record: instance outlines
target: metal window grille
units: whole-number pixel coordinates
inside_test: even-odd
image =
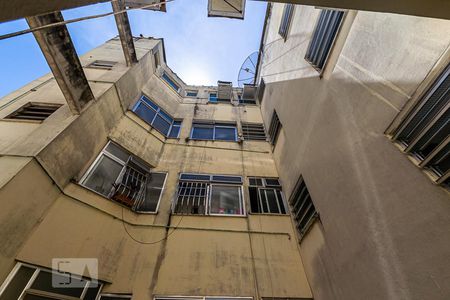
[[[317,70],[322,70],[328,57],[343,20],[344,12],[342,11],[325,9],[321,11],[318,21],[311,40],[308,49],[306,53],[305,59],[313,65]]]
[[[58,104],[54,104],[34,103],[31,102],[26,104],[6,117],[6,119],[30,120],[42,121],[49,117],[53,113],[63,105]]]
[[[414,156],[421,162],[418,166],[431,170],[437,177],[437,183],[442,183],[447,186],[446,181],[450,176],[450,64],[445,69],[412,109],[397,129],[394,131],[393,138],[405,147],[405,152]]]
[[[137,164],[133,162],[131,157],[127,164],[122,171],[122,173],[119,177],[114,186],[111,196],[112,199],[122,204],[135,210],[145,200],[147,180],[148,180],[149,172],[145,170]]]
[[[242,177],[238,176],[215,175],[182,173],[180,174],[176,199],[173,205],[173,212],[176,214],[199,215],[204,215],[209,214],[210,193],[211,185],[219,183],[228,185],[229,186],[242,186]],[[242,206],[243,199],[239,199],[241,206]]]
[[[286,210],[283,198],[282,192],[282,188],[277,178],[269,178],[249,177],[249,189],[251,209],[252,213],[258,213],[281,214],[286,214]]]
[[[265,142],[266,138],[267,140],[263,124],[253,123],[247,123],[241,122],[243,136],[245,140],[264,140]]]
[[[133,108],[133,112],[146,122],[165,136],[169,138],[178,138],[179,136],[182,120],[176,120],[157,105],[147,97],[143,94]]]
[[[288,34],[289,28],[291,22],[294,9],[294,5],[292,4],[285,4],[283,11],[283,13],[279,29],[279,34],[285,39],[286,39]]]
[[[291,205],[291,209],[293,216],[300,238],[301,238],[305,235],[315,219],[319,216],[315,208],[314,204],[312,200],[305,182],[302,177],[300,178],[289,201]]]
[[[151,173],[149,167],[142,161],[117,145],[110,141],[105,147],[80,181],[82,185],[112,200],[130,208],[134,211],[141,212],[156,212],[165,183],[166,173]],[[111,172],[110,168],[105,171],[110,175],[109,179],[105,178],[105,173],[96,173],[97,169],[102,167],[101,163],[104,156],[112,159],[118,168],[117,173]],[[93,174],[100,175],[102,182],[106,184],[107,190],[103,194],[104,189],[103,185],[99,187],[93,186],[89,186],[88,181]],[[155,183],[151,181],[153,174],[157,174],[160,179],[162,175],[164,180],[160,180]],[[155,203],[155,197],[157,197],[157,203]]]
[[[270,139],[270,143],[273,145],[275,145],[277,141],[282,125],[275,110],[274,111],[272,115],[271,121],[268,134]]]
[[[112,61],[100,60],[95,60],[95,61],[89,64],[88,67],[91,68],[95,68],[102,69],[111,70],[117,62]]]

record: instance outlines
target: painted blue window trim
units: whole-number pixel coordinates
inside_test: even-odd
[[[163,80],[168,83],[170,87],[171,87],[177,92],[179,92],[180,88],[180,86],[168,75],[164,72],[162,76]]]
[[[230,123],[218,123],[210,122],[212,123],[202,122],[194,122],[193,121],[191,130],[190,139],[195,140],[203,140],[224,141],[228,141],[237,142],[237,136],[238,138],[237,132],[237,128],[236,124]],[[212,129],[212,138],[202,138],[194,137],[194,129],[197,128],[201,128]],[[217,137],[217,132],[216,134],[217,129],[231,129],[234,131],[233,138],[231,139],[222,139]]]
[[[187,97],[197,97],[198,93],[198,91],[187,91],[186,94]]]
[[[162,134],[168,138],[178,138],[181,130],[181,120],[174,120],[169,114],[164,111],[157,105],[147,97],[143,94],[134,106],[132,110],[137,115],[143,120]],[[154,115],[151,119],[147,119],[142,115],[137,114],[137,108],[148,110],[149,113]],[[166,130],[159,125],[161,123],[156,123],[156,120],[166,122],[170,127]]]
[[[218,103],[217,93],[215,92],[211,92],[213,93],[209,93],[209,102],[216,103]]]

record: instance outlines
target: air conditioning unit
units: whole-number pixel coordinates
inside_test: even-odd
[[[240,19],[244,19],[245,5],[245,0],[208,0],[208,17],[223,17]]]
[[[131,8],[137,8],[148,5],[160,3],[165,1],[159,0],[125,0],[124,3],[126,7]],[[164,3],[160,4],[162,5],[151,6],[153,7],[144,8],[142,9],[150,10],[161,11],[166,12],[166,4]]]
[[[218,96],[217,94],[218,101],[231,101],[232,95],[232,82],[220,81],[218,81]]]

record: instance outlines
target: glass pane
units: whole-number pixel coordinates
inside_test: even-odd
[[[211,205],[210,212],[214,214],[232,214],[239,215],[243,214],[240,203],[240,186],[222,186],[214,185],[210,187],[212,188],[211,195]]]
[[[123,149],[115,144],[111,142],[110,142],[106,148],[105,151],[109,152],[110,153],[116,157],[120,159],[124,162],[128,162],[127,161],[130,155]]]
[[[162,190],[160,189],[151,188],[147,186],[146,194],[144,202],[141,204],[137,210],[143,212],[156,212],[157,207]]]
[[[234,141],[236,140],[236,129],[234,128],[228,128],[220,127],[216,127],[215,130],[215,140],[219,140]]]
[[[210,175],[192,174],[181,174],[180,177],[180,179],[185,180],[194,180],[205,181],[209,181],[210,179]]]
[[[53,273],[42,271],[40,271],[37,277],[30,288],[38,290],[55,293],[63,295],[71,296],[76,297],[80,297],[84,289],[86,281],[82,279],[71,277],[71,278],[63,276]],[[64,283],[73,284],[77,286],[84,286],[82,287],[68,287],[64,285]],[[57,286],[53,286],[52,277],[55,276],[54,280],[61,284]]]
[[[173,138],[178,138],[180,130],[180,126],[172,126],[172,128],[170,132],[168,137]]]
[[[266,189],[265,191],[269,207],[269,213],[279,213],[279,211],[277,201],[275,194],[275,191],[271,189]]]
[[[156,110],[158,110],[159,107],[149,99],[147,97],[143,96],[141,98],[142,102],[143,101],[148,104],[148,105],[152,107]]]
[[[149,182],[148,186],[151,187],[162,188],[166,177],[166,173],[151,173],[150,175]]]
[[[89,175],[85,181],[84,181],[83,185],[107,197],[112,189],[114,183],[118,177],[121,171],[123,166],[115,161],[106,156],[102,155],[95,168]]]
[[[192,139],[211,140],[213,140],[213,128],[211,127],[198,127],[194,125],[193,129],[192,130]]]
[[[168,122],[169,120],[169,123],[172,123],[173,122],[173,118],[168,114],[161,110],[160,110],[158,114],[162,115]]]
[[[138,106],[135,107],[134,112],[137,115],[147,123],[151,125],[152,122],[156,114],[155,110],[154,110],[150,108],[144,104],[143,103],[139,103]]]
[[[83,299],[84,300],[96,300],[96,299],[101,287],[101,285],[99,282],[98,284],[90,283],[90,285]]]
[[[251,212],[254,213],[261,213],[261,210],[258,197],[258,189],[255,187],[249,187],[250,202],[251,208]]]
[[[22,292],[29,280],[35,271],[35,270],[36,269],[23,266],[21,266],[17,272],[0,297],[0,300],[3,300],[18,299],[18,298]]]
[[[176,91],[178,91],[179,87],[168,75],[164,73],[163,76],[162,76],[165,81]]]
[[[238,176],[231,176],[217,175],[213,175],[212,177],[212,181],[226,183],[242,183],[242,178]]]
[[[152,125],[152,126],[163,134],[167,136],[170,128],[170,123],[165,120],[164,118],[159,115],[157,115]]]

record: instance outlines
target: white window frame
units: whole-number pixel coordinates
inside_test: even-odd
[[[106,151],[106,149],[110,143],[117,144],[109,140],[98,155],[94,161],[87,170],[84,174],[79,181],[79,183],[82,187],[87,189],[100,196],[109,200],[118,205],[124,206],[123,205],[109,198],[95,190],[90,188],[85,185],[85,182],[97,167],[103,155],[113,160],[122,165],[122,173],[127,162],[125,162],[121,159],[117,157]],[[155,211],[151,212],[140,211],[136,209],[131,211],[141,214],[157,214],[162,197],[166,187],[167,178],[169,173],[165,171],[156,171],[149,174],[151,175],[156,173],[161,174],[165,174],[165,178],[164,181]],[[119,144],[118,147],[123,148]],[[128,155],[133,156],[133,153]],[[128,206],[126,208],[131,210]]]
[[[21,262],[17,262],[2,284],[0,286],[0,297],[11,282],[15,277],[21,266],[35,269],[33,274],[24,288],[18,299],[23,299],[36,279],[40,272],[54,273],[60,276],[65,277],[64,273],[56,273],[53,269],[41,267],[26,263]],[[88,279],[81,276],[75,274],[71,274],[70,278],[82,279],[86,281],[86,284],[80,298],[76,298],[69,296],[56,294],[44,291],[38,291],[43,295],[47,294],[49,297],[53,296],[57,296],[60,300],[68,299],[66,300],[77,299],[83,299],[88,289],[91,282],[96,282],[100,287],[98,291],[97,299],[103,287],[103,283],[99,282],[98,279]]]
[[[243,188],[244,182],[242,176],[238,175],[213,174],[197,173],[180,173],[178,178],[178,182],[182,181],[189,182],[201,182],[207,184],[206,199],[206,206],[204,214],[190,214],[176,213],[175,209],[178,199],[178,183],[177,188],[173,203],[172,204],[172,213],[176,215],[204,216],[218,216],[241,217],[245,217],[247,214],[244,195]],[[228,186],[232,186],[239,187],[239,195],[240,207],[242,210],[242,214],[214,214],[210,212],[211,200],[211,188],[213,185]],[[222,176],[237,177],[241,178],[241,183],[225,183],[221,182],[213,181],[213,176]],[[209,176],[210,178],[209,180],[181,179],[181,175],[192,175]]]
[[[193,120],[192,125],[191,132],[189,137],[191,140],[210,141],[234,142],[238,142],[238,133],[237,124],[235,123],[229,123],[229,126],[227,122],[227,121],[222,122],[208,121],[197,121]],[[213,137],[212,139],[208,139],[194,138],[193,135],[194,130],[195,126],[203,126],[206,128],[212,127],[213,131]],[[228,140],[216,139],[216,127],[219,128],[229,128],[234,129],[234,140]]]

